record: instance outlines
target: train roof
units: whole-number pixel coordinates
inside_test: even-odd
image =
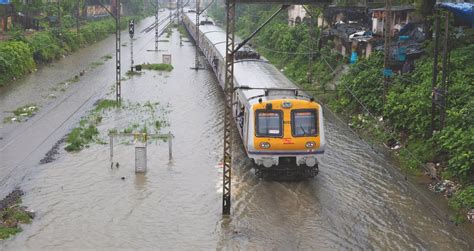
[[[263,100],[273,98],[270,96],[265,96],[264,88],[273,89],[271,88],[286,89],[300,89],[292,82],[272,64],[262,57],[261,59],[248,59],[236,60],[234,64],[234,88],[244,87],[248,87],[251,89],[242,89],[240,93],[251,103],[258,102],[258,99],[253,97],[262,97]],[[215,47],[220,55],[223,60],[226,54],[226,33],[222,28],[214,24],[205,24],[199,26],[200,30]],[[276,98],[293,98],[302,99],[302,97],[298,97],[290,94],[280,95]],[[195,24],[195,17],[196,13],[187,12],[186,14],[191,21]],[[212,20],[211,18],[201,15],[206,20]],[[303,95],[310,96],[302,91],[300,93]],[[240,42],[241,40],[236,37],[235,40]]]

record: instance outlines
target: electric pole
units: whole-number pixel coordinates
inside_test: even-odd
[[[158,17],[159,9],[159,1],[157,0],[155,2],[155,51],[158,52],[158,48],[159,32],[159,15]]]
[[[199,70],[199,51],[200,37],[199,33],[200,19],[200,0],[196,0],[196,23],[195,40],[196,44],[195,51],[195,70]]]
[[[447,97],[447,88],[448,64],[449,42],[449,12],[446,11],[445,15],[445,33],[443,53],[442,64],[442,70],[441,93],[441,101],[440,124],[440,129],[443,129],[445,126],[446,113]]]
[[[437,92],[436,87],[437,89],[438,64],[439,45],[440,27],[440,22],[439,11],[436,11],[435,16],[435,21],[434,30],[435,28],[434,37],[434,54],[433,61],[432,82],[432,93],[431,114],[431,128],[430,135],[433,135],[434,130],[436,129],[435,126],[436,106]]]
[[[313,12],[309,12],[313,10],[310,6],[309,8],[306,9],[307,13],[310,17],[309,33],[310,37],[310,49],[308,65],[308,73],[307,71],[308,83],[310,83],[310,85],[313,81],[313,61],[314,53],[313,55],[314,49],[314,42],[315,38],[314,25],[314,19]]]
[[[80,19],[80,0],[77,0],[76,11],[76,32],[79,33],[80,31],[80,22],[79,17]]]
[[[232,158],[233,126],[232,128],[233,119],[232,110],[234,86],[234,57],[235,37],[234,33],[235,29],[235,10],[236,0],[226,0],[226,10],[227,14],[226,31],[226,59],[225,63],[226,67],[225,76],[225,86],[224,90],[225,94],[224,142],[223,173],[223,186],[222,215],[230,215],[231,205],[231,180]]]
[[[392,75],[392,71],[390,67],[391,41],[391,1],[393,0],[386,0],[386,5],[384,13],[384,18],[385,16],[384,23],[384,30],[385,34],[384,43],[384,69],[383,74],[384,78],[383,89],[383,98],[384,104],[386,101],[386,97],[388,93],[388,89],[391,79]]]
[[[134,68],[133,51],[133,45],[134,27],[134,19],[130,19],[129,22],[129,30],[131,50],[131,67],[130,71],[133,72]]]
[[[116,6],[115,12],[116,30],[116,100],[117,102],[121,102],[121,44],[120,23],[120,0],[115,0]]]

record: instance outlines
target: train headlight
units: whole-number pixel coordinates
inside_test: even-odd
[[[261,147],[259,148],[266,149],[270,148],[270,143],[266,142],[261,142],[259,146]]]
[[[314,148],[316,144],[314,143],[316,142],[310,141],[306,143],[305,146],[306,148],[310,149]]]

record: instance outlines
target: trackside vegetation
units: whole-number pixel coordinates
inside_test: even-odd
[[[105,20],[90,22],[81,27],[80,33],[67,29],[53,29],[36,32],[30,36],[26,36],[19,32],[15,33],[11,40],[0,42],[0,86],[4,85],[10,81],[20,77],[35,70],[37,65],[48,63],[64,55],[75,51],[80,48],[103,39],[115,32],[115,21],[111,18]],[[127,20],[123,19],[121,24],[121,28],[125,28]]]

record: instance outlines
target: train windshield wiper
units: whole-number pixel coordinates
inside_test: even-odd
[[[303,136],[306,136],[307,135],[306,131],[305,131],[303,126],[301,124],[300,127],[301,128],[303,132]]]

